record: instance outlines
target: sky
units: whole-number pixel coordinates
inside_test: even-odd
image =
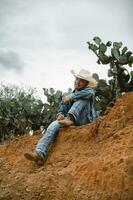
[[[133,0],[61,0],[0,0],[0,82],[33,87],[37,89],[40,93],[43,92],[42,88],[52,88],[64,91],[73,86],[74,78],[70,71],[72,68],[76,73],[83,68],[88,70],[92,73],[98,73],[100,77],[106,79],[107,77],[107,66],[101,66],[96,63],[97,59],[91,50],[88,49],[87,41],[91,41],[95,36],[99,36],[104,42],[111,41],[122,41],[124,45],[128,47],[129,50],[133,51],[133,42],[132,38],[133,32],[133,23],[132,18]]]

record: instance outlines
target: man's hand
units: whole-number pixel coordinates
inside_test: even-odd
[[[66,96],[64,96],[63,99],[64,103],[69,103],[71,99],[72,98],[68,95]]]
[[[58,122],[59,121],[64,119],[65,118],[63,114],[59,114],[57,117]]]

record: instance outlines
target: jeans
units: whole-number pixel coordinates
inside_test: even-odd
[[[37,144],[36,148],[36,152],[40,155],[43,160],[46,155],[48,150],[48,148],[50,144],[54,139],[57,135],[59,131],[60,128],[63,127],[59,122],[60,121],[56,120],[50,124],[47,129],[45,133],[42,138],[41,138]],[[69,109],[68,114],[69,114],[73,115],[74,119],[74,125],[78,126],[86,124],[89,121],[87,115],[88,115],[87,104],[90,102],[87,100],[79,100],[75,102],[74,102],[71,108]],[[64,106],[68,107],[67,106],[67,104],[64,104]],[[67,109],[65,107],[63,108]]]

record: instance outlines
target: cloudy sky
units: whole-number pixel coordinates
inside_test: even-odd
[[[64,91],[73,86],[73,78],[70,72],[71,68],[77,71],[82,68],[88,69],[92,73],[98,72],[101,78],[106,78],[106,73],[107,67],[98,65],[96,63],[96,58],[90,50],[88,50],[87,41],[92,41],[94,36],[99,36],[105,43],[109,40],[114,41],[122,41],[132,52],[133,48],[133,39],[132,41],[133,29],[132,14],[133,4],[133,0],[62,0],[0,0],[0,82],[14,83],[20,85],[27,85],[35,87],[40,91],[44,87],[48,88],[52,87],[56,89],[64,90]]]

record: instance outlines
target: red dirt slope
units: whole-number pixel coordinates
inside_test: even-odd
[[[109,110],[107,110],[105,115],[94,122],[80,127],[72,127],[61,130],[56,140],[50,148],[48,160],[44,166],[40,167],[31,162],[26,160],[23,155],[24,152],[33,150],[40,136],[40,135],[17,137],[8,144],[2,145],[0,147],[0,200],[81,200],[133,200],[133,92],[131,92],[118,99],[114,107]]]

